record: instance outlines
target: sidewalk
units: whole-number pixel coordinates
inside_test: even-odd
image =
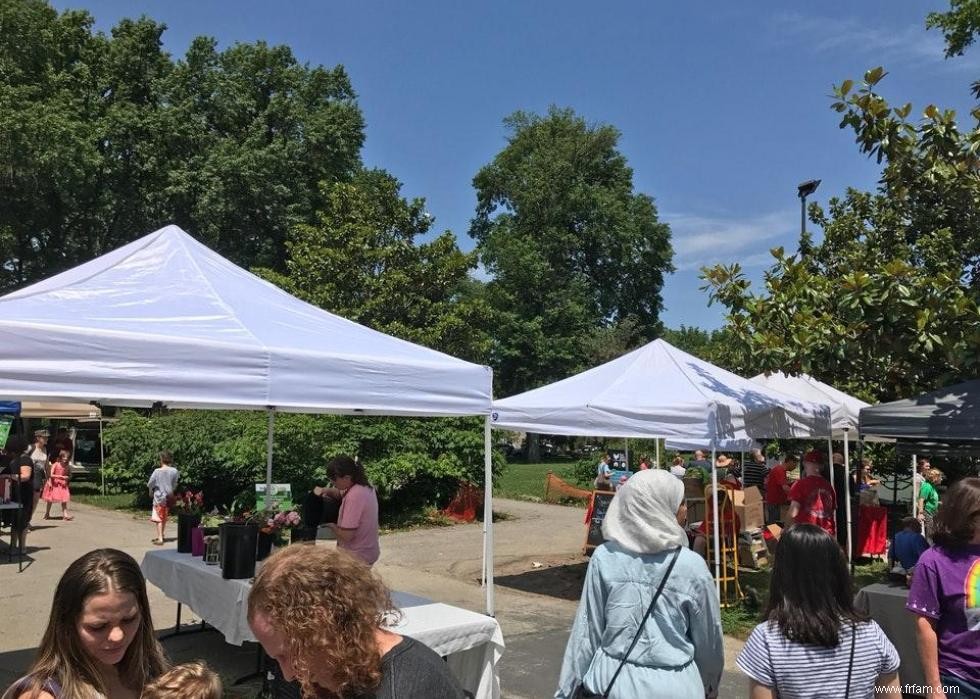
[[[507,647],[500,664],[502,695],[512,699],[536,699],[553,695],[568,634],[577,604],[578,591],[572,582],[585,573],[585,559],[579,554],[583,538],[582,509],[498,499],[494,508],[513,517],[495,524],[496,616],[502,628]],[[26,670],[46,626],[55,584],[68,564],[84,552],[104,546],[122,549],[138,560],[151,548],[152,527],[145,519],[76,504],[74,522],[35,520],[36,530],[28,536],[29,565],[18,575],[16,561],[8,564],[5,550],[0,551],[0,607],[5,621],[0,639],[0,687],[5,687]],[[390,587],[480,612],[485,611],[484,591],[479,585],[482,551],[482,524],[473,524],[393,533],[381,537],[382,556],[375,568]],[[164,642],[169,655],[177,662],[203,657],[227,678],[239,677],[253,671],[255,647],[238,648],[224,643],[216,632],[180,635]],[[734,658],[742,643],[726,638],[726,672],[720,697],[747,697],[747,681],[734,669]],[[147,586],[155,628],[165,632],[174,625],[176,605],[152,585]],[[183,623],[198,619],[185,609]],[[168,537],[176,534],[174,522]]]

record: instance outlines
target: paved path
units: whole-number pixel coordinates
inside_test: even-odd
[[[501,625],[507,646],[500,667],[503,696],[512,699],[552,697],[577,600],[575,587],[537,583],[537,576],[555,577],[556,567],[569,566],[559,577],[562,581],[584,572],[583,558],[579,555],[583,533],[581,509],[533,503],[497,500],[494,508],[513,517],[495,525],[496,566],[499,584],[496,588],[496,616]],[[16,562],[8,565],[4,550],[0,556],[0,611],[3,621],[0,636],[0,686],[6,686],[28,666],[46,625],[55,584],[68,564],[82,553],[105,545],[123,549],[139,560],[151,546],[152,528],[148,522],[126,514],[77,505],[74,522],[36,520],[37,529],[28,536],[29,566],[18,575]],[[390,587],[482,612],[484,608],[484,593],[479,584],[482,550],[482,525],[475,524],[393,533],[382,537],[382,558],[375,567]],[[241,676],[253,669],[254,647],[237,648],[226,644],[217,633],[181,635],[164,642],[169,654],[177,662],[203,657],[228,679]],[[152,585],[148,589],[155,628],[165,630],[173,626],[177,606]],[[745,680],[735,672],[726,672],[721,697],[747,697]],[[731,639],[726,645],[726,666],[731,668],[740,643]],[[551,594],[528,593],[527,589],[550,589]],[[533,568],[532,560],[545,564],[539,569]]]

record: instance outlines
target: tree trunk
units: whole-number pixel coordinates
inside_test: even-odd
[[[539,434],[535,433],[527,433],[526,438],[526,443],[527,447],[526,452],[526,459],[527,463],[541,463]]]

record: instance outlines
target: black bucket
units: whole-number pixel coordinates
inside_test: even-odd
[[[177,553],[192,553],[191,530],[199,525],[201,518],[201,514],[178,513],[177,520]]]
[[[272,546],[274,541],[274,536],[270,533],[259,531],[257,541],[256,560],[259,561],[265,560],[271,553]]]
[[[257,549],[257,541],[259,530],[257,524],[235,524],[230,523],[219,526],[222,578],[227,579],[248,579],[254,577]]]

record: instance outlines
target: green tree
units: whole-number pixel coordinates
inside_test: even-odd
[[[732,359],[730,349],[730,338],[726,329],[706,330],[697,327],[681,325],[678,329],[665,329],[660,337],[675,347],[704,360],[725,368],[732,368]]]
[[[435,224],[422,199],[407,200],[400,196],[400,183],[388,173],[378,170],[361,170],[349,181],[323,185],[322,206],[316,213],[316,224],[294,226],[287,238],[288,259],[285,274],[265,273],[268,279],[313,304],[376,330],[477,362],[485,362],[489,347],[489,310],[476,283],[468,276],[476,263],[476,253],[462,253],[449,230],[426,242],[422,240]]]
[[[348,179],[359,166],[359,153],[363,140],[363,120],[345,71],[300,65],[288,48],[242,43],[218,52],[213,39],[196,38],[184,59],[176,62],[162,50],[163,25],[146,18],[120,21],[108,35],[92,31],[93,17],[82,11],[57,12],[42,0],[0,0],[0,291],[12,289],[69,268],[170,222],[178,223],[242,266],[284,267],[286,230],[298,222],[312,223],[319,203],[320,182]]]
[[[655,337],[660,330],[661,291],[665,274],[673,270],[669,226],[659,221],[652,198],[633,191],[632,172],[618,148],[619,131],[608,125],[591,126],[569,109],[551,108],[546,116],[517,112],[504,120],[511,133],[506,147],[473,178],[479,204],[470,231],[489,279],[485,296],[496,314],[493,355],[498,395],[509,395],[561,378],[582,369],[597,358],[597,338],[616,328],[617,341],[627,347]]]
[[[954,113],[927,106],[921,123],[909,123],[910,105],[893,108],[873,90],[885,73],[879,68],[869,71],[857,91],[850,80],[837,87],[834,109],[843,114],[841,127],[854,129],[860,149],[885,163],[878,193],[850,190],[844,198],[831,199],[828,213],[815,204],[810,210],[811,219],[824,228],[824,240],[804,255],[788,255],[781,249],[774,250],[774,266],[766,273],[764,294],[754,294],[738,265],[718,266],[704,272],[712,298],[728,309],[728,328],[743,372],[778,370],[808,373],[871,401],[903,397],[977,375],[980,365],[979,250],[977,210],[980,192],[975,153],[980,146],[980,131],[959,132]]]
[[[927,26],[931,28],[938,28],[943,32],[946,43],[946,58],[962,55],[965,51],[974,41],[976,33],[980,30],[980,2],[976,0],[950,0],[950,10],[946,12],[932,12],[927,17]]]
[[[325,467],[330,458],[339,454],[359,454],[372,483],[378,490],[383,523],[428,505],[444,506],[456,491],[459,480],[483,482],[483,431],[474,428],[472,419],[404,420],[370,417],[281,414],[277,417],[273,455],[275,482],[290,483],[296,502],[314,485],[326,482]],[[265,413],[245,411],[169,411],[151,417],[125,410],[104,432],[109,452],[105,467],[107,483],[132,491],[138,503],[147,505],[145,483],[163,448],[173,451],[182,486],[205,491],[207,507],[226,507],[243,492],[254,492],[254,484],[265,480],[267,422]]]

